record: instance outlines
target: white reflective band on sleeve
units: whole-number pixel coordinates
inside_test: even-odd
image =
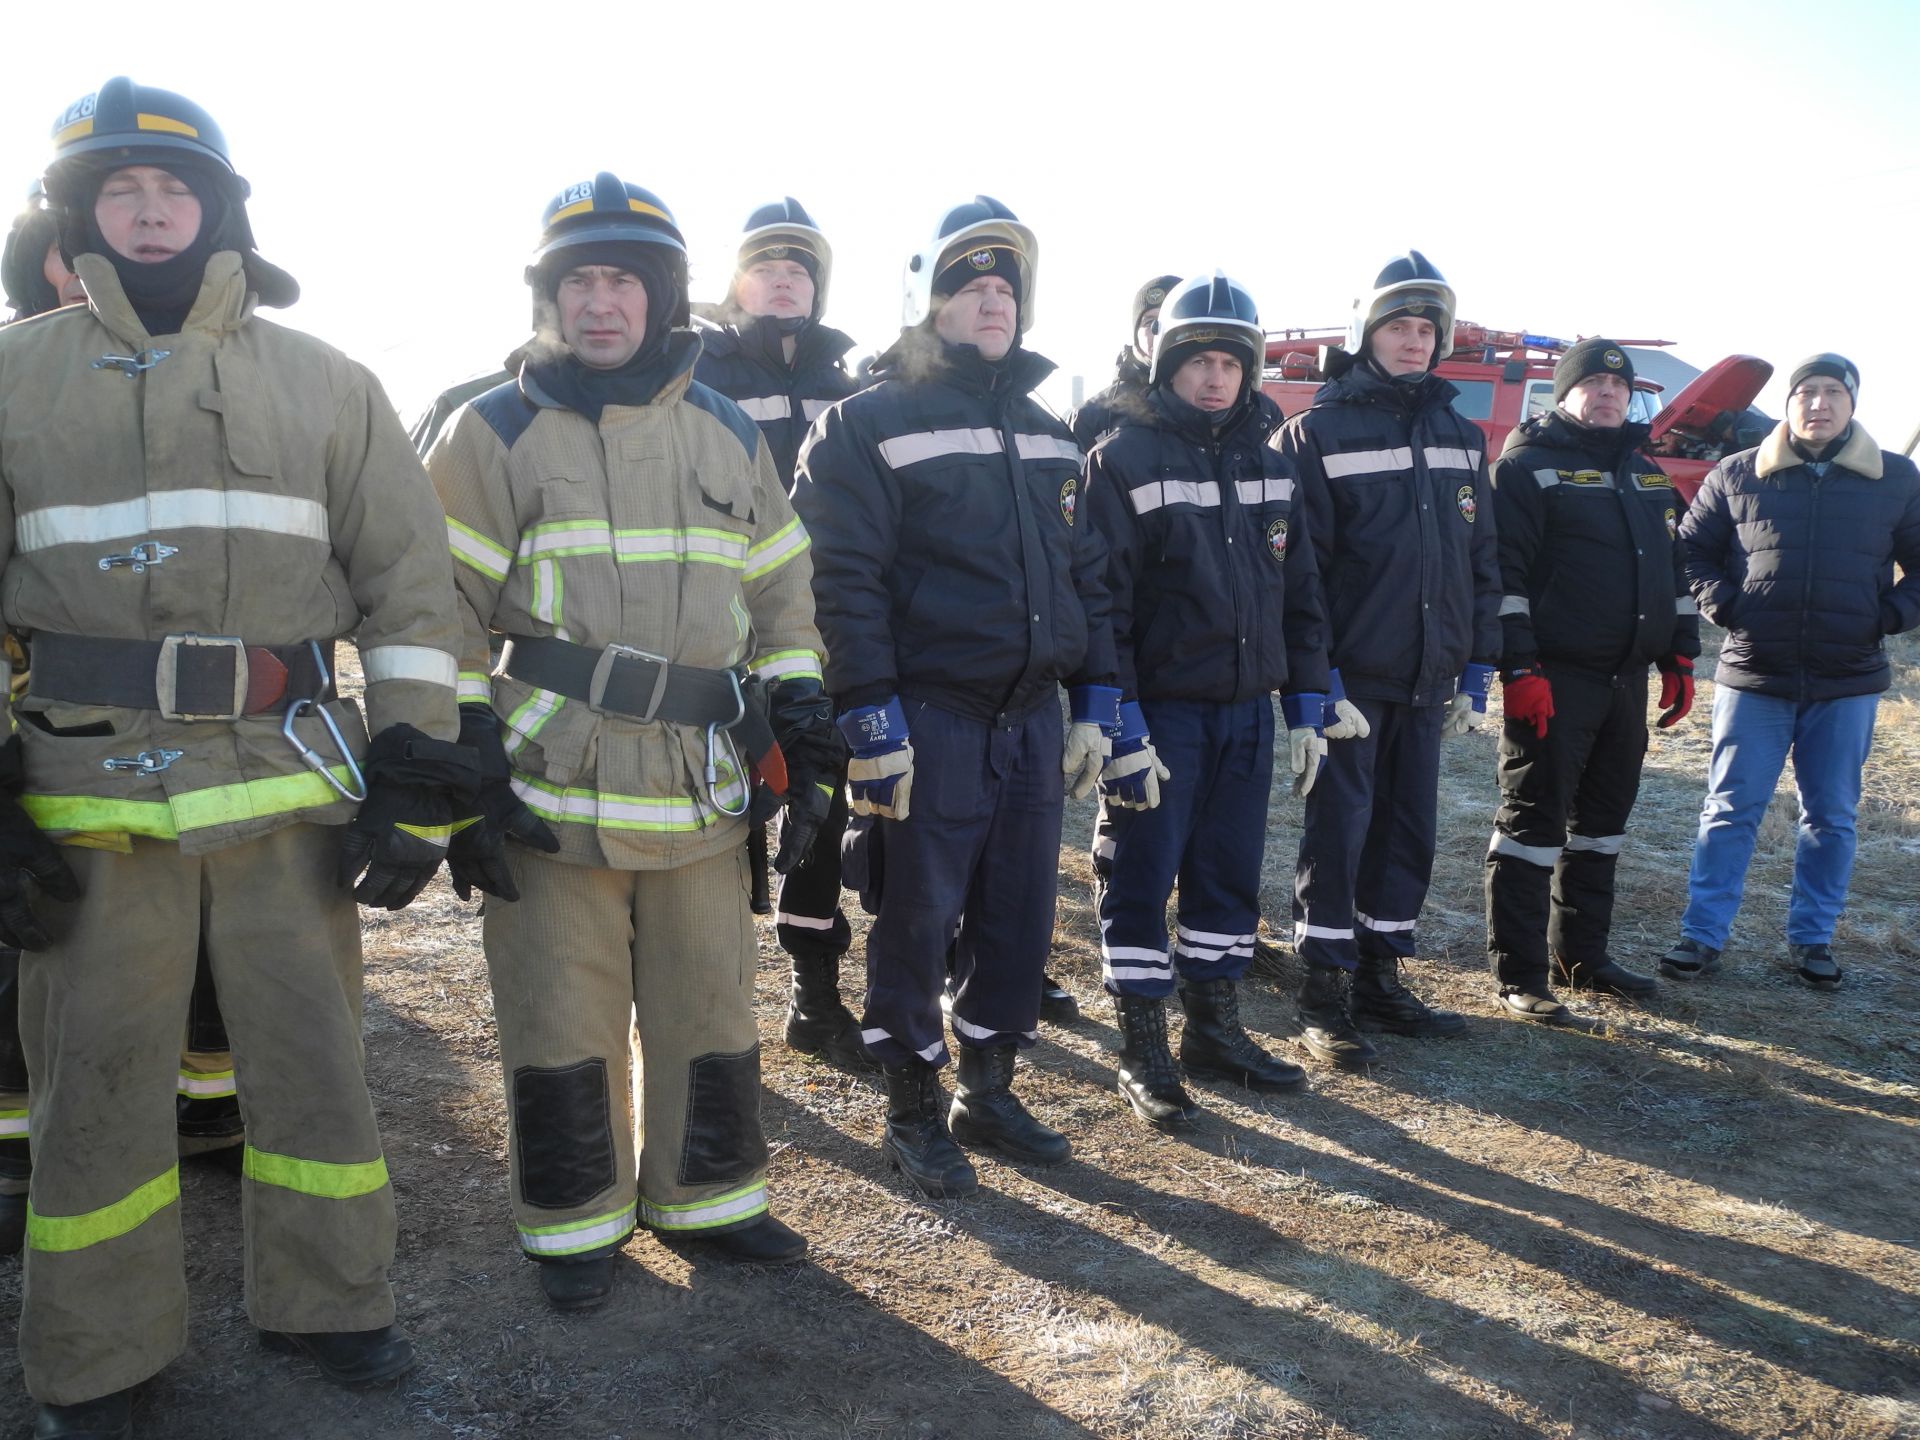
[[[882,458],[891,467],[896,468],[949,455],[991,455],[1003,453],[1004,447],[1000,433],[991,427],[918,432],[881,441],[878,447]]]
[[[810,539],[800,519],[796,516],[772,536],[754,545],[749,549],[743,578],[752,581],[778,568],[800,552],[810,547]]]
[[[1476,469],[1480,463],[1481,453],[1458,448],[1423,446],[1423,454],[1426,465],[1430,468],[1453,468],[1471,470]]]
[[[24,553],[63,544],[99,544],[147,535],[152,532],[187,529],[237,529],[279,534],[325,543],[331,534],[325,509],[319,502],[298,497],[243,490],[185,489],[153,492],[139,499],[100,505],[61,505],[25,512],[16,517],[16,546]]]
[[[805,420],[811,422],[816,419],[836,402],[826,400],[804,399],[802,403],[802,412]]]
[[[1077,465],[1083,460],[1082,452],[1073,442],[1053,436],[1022,433],[1016,433],[1017,455],[1024,460],[1057,459],[1067,460]]]
[[[1101,950],[1103,960],[1136,962],[1163,970],[1169,969],[1171,964],[1169,957],[1165,951],[1145,947],[1111,946],[1102,941]]]
[[[796,675],[818,678],[822,675],[819,655],[807,650],[775,652],[755,659],[748,667],[752,672],[767,680]]]
[[[1242,935],[1199,931],[1180,925],[1175,928],[1178,939],[1189,944],[1223,948],[1243,944],[1251,944],[1254,938],[1251,934]]]
[[[1289,477],[1266,477],[1262,480],[1241,480],[1236,482],[1237,496],[1243,505],[1254,505],[1267,502],[1290,500],[1293,494],[1295,482]]]
[[[1175,942],[1175,951],[1188,959],[1204,963],[1211,963],[1230,956],[1251,956],[1253,952],[1253,936],[1230,938],[1230,943],[1214,944],[1199,943],[1189,938],[1183,933]]]
[[[1411,447],[1398,447],[1388,449],[1350,452],[1326,455],[1322,463],[1324,472],[1330,479],[1370,473],[1405,470],[1411,469],[1413,459]]]
[[[1565,849],[1574,852],[1586,852],[1612,856],[1621,853],[1626,838],[1624,834],[1594,837],[1570,833]]]
[[[930,1045],[914,1052],[929,1063],[937,1065],[945,1061],[947,1051],[944,1040],[937,1040]],[[870,1047],[882,1041],[891,1041],[904,1046],[904,1042],[900,1041],[884,1028],[866,1028],[861,1031],[862,1042]]]
[[[396,680],[408,680],[437,685],[452,689],[458,684],[457,662],[454,656],[430,647],[406,645],[371,646],[360,653],[363,673],[368,684]]]
[[[1542,868],[1552,869],[1559,860],[1562,848],[1547,846],[1529,846],[1496,830],[1491,837],[1488,853],[1502,855],[1518,859]]]
[[[1103,978],[1115,981],[1144,981],[1148,982],[1165,981],[1171,979],[1171,965],[1157,968],[1114,964],[1103,961]]]
[[[795,914],[783,910],[776,913],[776,924],[814,930],[829,931],[834,928],[834,918],[830,917],[825,918]]]
[[[1530,615],[1530,599],[1525,596],[1506,595],[1502,597],[1501,603],[1498,612],[1500,616],[1514,615]]]
[[[734,402],[749,418],[757,422],[762,422],[789,418],[791,414],[790,402],[787,396],[737,397]]]
[[[1698,615],[1699,611],[1696,601],[1690,596],[1676,597],[1675,608],[1677,615]]]
[[[967,1020],[955,1011],[948,1018],[956,1033],[977,1040],[989,1040],[1004,1034],[1022,1033],[1005,1031],[990,1027],[979,1026]]]
[[[1355,911],[1355,918],[1359,925],[1378,933],[1411,932],[1416,928],[1417,919],[1410,919],[1402,921],[1386,921]]]
[[[642,1199],[639,1213],[652,1229],[680,1231],[703,1229],[732,1224],[765,1211],[768,1206],[767,1191],[763,1182],[704,1202],[661,1207]]]
[[[1295,943],[1305,939],[1312,938],[1332,940],[1352,940],[1356,934],[1352,928],[1343,928],[1318,926],[1302,922],[1295,922]]]
[[[1541,468],[1532,472],[1535,479],[1541,488],[1547,488],[1559,485],[1562,477],[1558,468]]]
[[[1168,480],[1153,482],[1131,489],[1129,494],[1137,514],[1146,515],[1166,505],[1184,503],[1203,508],[1218,508],[1221,502],[1219,486],[1215,481],[1200,482]]]
[[[619,1212],[573,1224],[531,1229],[520,1227],[521,1244],[526,1253],[553,1255],[575,1253],[604,1246],[622,1239],[635,1228],[636,1206],[630,1205]]]
[[[472,677],[462,675],[457,684],[457,698],[462,701],[471,700],[492,701],[491,678],[485,675]]]

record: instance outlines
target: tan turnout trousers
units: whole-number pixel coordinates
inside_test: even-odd
[[[605,1254],[620,1247],[639,1221],[661,1231],[708,1232],[747,1224],[766,1211],[766,1148],[760,1125],[760,1054],[751,1000],[756,954],[744,847],[734,847],[706,859],[666,870],[616,870],[566,862],[520,847],[513,854],[521,901],[486,905],[484,931],[508,1098],[512,1208],[522,1248],[535,1260],[554,1261]],[[630,1023],[638,1030],[643,1083],[640,1137],[636,1140],[630,1080]]]
[[[207,854],[183,855],[176,844],[135,837],[130,854],[66,847],[84,895],[76,904],[36,901],[54,948],[23,956],[21,1018],[31,1083],[32,1174],[20,1346],[28,1390],[41,1402],[72,1404],[125,1388],[157,1372],[185,1347],[187,1299],[181,1245],[174,1111],[182,1033],[203,929],[231,1038],[247,1141],[243,1165],[246,1305],[256,1326],[297,1332],[366,1330],[392,1323],[395,1307],[386,1274],[396,1245],[393,1197],[362,1069],[360,921],[351,895],[333,882],[339,829],[302,824]]]

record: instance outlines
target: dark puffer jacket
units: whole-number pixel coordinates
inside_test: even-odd
[[[1828,462],[1810,463],[1793,447],[1784,421],[1761,446],[1727,457],[1708,475],[1681,526],[1687,575],[1702,614],[1728,630],[1715,680],[1722,685],[1798,701],[1821,701],[1881,692],[1890,684],[1890,666],[1881,640],[1920,625],[1920,472],[1907,457],[1880,450],[1858,423]],[[1896,561],[1905,573],[1896,585],[1892,571]]]
[[[811,424],[830,404],[863,388],[846,371],[844,359],[854,342],[841,331],[810,322],[795,334],[795,353],[790,364],[785,357],[779,320],[771,317],[754,318],[739,312],[725,312],[730,322],[701,329],[703,348],[694,377],[734,401],[757,423],[768,444],[778,473],[791,492],[798,453]]]
[[[1326,597],[1331,659],[1349,696],[1413,705],[1440,705],[1452,699],[1465,662],[1498,663],[1502,649],[1497,542],[1480,428],[1453,411],[1454,386],[1432,373],[1409,382],[1389,382],[1365,364],[1355,364],[1319,390],[1312,408],[1287,420],[1272,442],[1296,469]]]
[[[1121,688],[1130,697],[1233,703],[1272,692],[1326,692],[1325,624],[1314,552],[1301,520],[1294,476],[1284,459],[1264,442],[1281,421],[1277,407],[1257,391],[1241,415],[1216,434],[1208,416],[1159,388],[1148,393],[1149,420],[1124,423],[1089,455],[1083,505],[1110,549],[1108,577]]]
[[[1056,700],[1060,683],[1110,683],[1115,673],[1103,540],[1091,525],[1075,520],[1082,458],[1065,429],[1030,393],[1055,367],[1034,353],[1018,349],[1001,365],[988,364],[972,346],[950,347],[918,328],[907,333],[876,365],[877,384],[828,408],[809,434],[798,463],[793,502],[812,539],[817,621],[828,651],[826,686],[843,709],[880,702],[897,692],[979,720],[1011,720]]]
[[[1083,402],[1070,418],[1069,427],[1075,441],[1083,451],[1090,451],[1098,441],[1126,420],[1145,421],[1149,413],[1147,408],[1148,368],[1129,348],[1121,352],[1116,363],[1116,378],[1112,383]]]

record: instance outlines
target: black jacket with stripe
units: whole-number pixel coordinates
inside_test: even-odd
[[[1601,430],[1583,425],[1557,410],[1529,419],[1512,431],[1491,473],[1504,592],[1499,609],[1505,638],[1501,663],[1510,667],[1542,660],[1609,676],[1639,670],[1672,654],[1695,658],[1700,652],[1697,611],[1686,584],[1677,524],[1684,510],[1668,476],[1637,450],[1649,431],[1642,423]]]
[[[1497,663],[1503,646],[1498,610],[1502,590],[1481,429],[1452,410],[1453,385],[1431,373],[1412,381],[1387,381],[1365,364],[1355,364],[1319,390],[1312,407],[1286,421],[1272,442],[1293,465],[1301,486],[1309,537],[1315,546],[1331,633],[1330,657],[1349,696],[1414,705],[1442,704],[1451,699],[1466,662]]]
[[[1207,415],[1159,388],[1147,393],[1145,418],[1123,421],[1088,456],[1083,505],[1109,547],[1107,574],[1120,685],[1128,697],[1234,703],[1274,692],[1326,692],[1326,627],[1318,574],[1289,463],[1265,442],[1282,421],[1275,403],[1257,391],[1243,414],[1216,433]]]
[[[1122,351],[1116,363],[1116,377],[1112,383],[1083,402],[1069,418],[1069,428],[1075,441],[1084,452],[1090,452],[1097,442],[1127,420],[1147,420],[1146,398],[1149,368],[1129,349]]]
[[[855,342],[843,332],[812,322],[797,332],[794,360],[786,361],[778,319],[738,316],[735,322],[700,328],[704,347],[695,369],[695,379],[731,399],[756,422],[767,442],[782,481],[792,488],[798,453],[812,423],[832,403],[855,393],[862,386],[849,375],[843,361]]]
[[[992,366],[971,347],[949,347],[916,328],[875,365],[878,384],[830,407],[815,424],[800,454],[793,501],[812,538],[817,619],[828,653],[825,684],[843,710],[906,695],[976,719],[1017,718],[1056,700],[1061,683],[1112,683],[1115,671],[1103,542],[1093,527],[1077,519],[1081,457],[1063,425],[1029,394],[1054,365],[1025,349]]]

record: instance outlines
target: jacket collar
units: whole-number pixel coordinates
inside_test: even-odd
[[[666,380],[645,406],[609,406],[608,409],[636,409],[674,404],[684,396],[691,382],[694,365],[701,353],[701,336],[693,330],[683,328],[671,332],[668,338],[667,355],[672,367]],[[520,358],[518,385],[524,397],[537,406],[548,409],[569,409],[540,384],[535,372],[535,356],[528,351],[538,349],[530,346],[515,352]]]
[[[1602,429],[1584,425],[1571,419],[1557,408],[1530,418],[1510,432],[1503,448],[1504,454],[1532,445],[1572,450],[1616,465],[1638,449],[1648,438],[1651,428],[1642,422],[1629,422],[1617,427]]]
[[[1374,404],[1396,409],[1410,415],[1449,404],[1458,392],[1451,383],[1430,370],[1415,382],[1401,383],[1385,379],[1369,365],[1351,360],[1346,369],[1316,392],[1314,403]]]
[[[900,380],[909,383],[944,383],[977,395],[1002,398],[1029,394],[1057,369],[1053,362],[1022,345],[1012,351],[1001,366],[984,360],[975,346],[954,346],[937,337],[929,323],[903,330],[898,340],[873,364],[874,378]]]
[[[1853,421],[1849,438],[1838,453],[1832,457],[1831,463],[1869,479],[1879,479],[1883,476],[1884,464],[1881,450],[1859,423]],[[1783,419],[1757,449],[1755,461],[1756,475],[1761,478],[1805,464],[1803,457],[1792,447],[1789,426]]]
[[[237,329],[251,316],[258,299],[248,288],[240,253],[225,249],[209,256],[198,294],[183,325],[183,333],[191,330],[219,336]],[[145,348],[152,340],[122,288],[117,274],[107,258],[93,254],[75,256],[75,269],[87,292],[89,308],[115,338],[135,348]]]

